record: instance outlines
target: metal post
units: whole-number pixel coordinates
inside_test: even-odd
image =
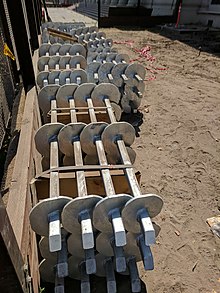
[[[50,17],[47,9],[46,2],[47,1],[43,0],[43,4],[46,15],[47,19],[48,22],[52,21]],[[55,4],[54,3],[54,5],[55,5]]]
[[[24,13],[25,5],[23,6],[21,0],[13,1],[15,0],[8,0],[7,3],[8,10],[13,32],[16,48],[20,66],[20,71],[22,76],[24,88],[26,92],[35,85],[35,79],[33,65],[32,60],[32,56],[30,48],[30,42],[28,37],[27,26],[26,26]]]
[[[40,32],[41,20],[41,15],[42,13],[41,8],[39,12],[39,7],[40,9],[39,5],[38,0],[33,0],[34,7],[36,20],[37,33],[39,36]]]
[[[101,11],[101,0],[98,0],[98,27],[100,27],[100,23]]]
[[[39,33],[40,31],[40,26],[42,22],[42,4],[41,0],[36,0],[38,14],[39,20]]]
[[[25,0],[25,2],[27,13],[27,17],[30,31],[30,35],[31,39],[30,38],[31,47],[32,51],[39,48],[38,35],[37,29],[37,25],[36,14],[34,5],[33,1],[35,0]]]

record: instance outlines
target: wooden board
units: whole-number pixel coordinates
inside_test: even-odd
[[[4,254],[6,250],[9,256],[12,264],[14,268],[15,274],[16,272],[16,277],[13,275],[7,276],[7,278],[13,278],[10,285],[11,287],[13,283],[16,288],[19,281],[20,285],[20,288],[22,288],[23,292],[27,292],[25,287],[26,285],[24,275],[24,261],[19,249],[13,229],[8,215],[0,194],[0,241],[4,240],[3,241],[0,246],[2,247],[0,260],[5,260],[8,256]],[[1,261],[0,261],[1,271],[3,270],[3,266],[7,266],[7,263],[1,263]],[[8,292],[13,292],[7,287]],[[7,274],[9,273],[10,269],[8,266],[8,270]],[[16,292],[20,292],[18,287]],[[3,278],[2,274],[1,277]],[[5,249],[2,248],[4,247]]]
[[[26,100],[21,130],[18,148],[12,179],[8,201],[7,207],[7,211],[18,243],[19,248],[21,248],[23,243],[23,236],[28,233],[28,227],[24,225],[26,220],[25,218],[28,194],[29,169],[30,165],[31,153],[31,144],[33,133],[33,114],[35,105],[36,91],[34,87],[27,95]],[[23,253],[27,251],[25,247]]]
[[[13,230],[14,236],[13,242],[17,245],[20,254],[22,258],[23,264],[27,266],[27,274],[31,274],[34,293],[37,293],[40,282],[38,270],[38,265],[37,246],[35,238],[35,234],[31,231],[29,221],[29,213],[33,205],[33,202],[36,203],[36,198],[34,201],[34,193],[29,183],[32,178],[36,175],[35,160],[37,161],[36,156],[39,156],[35,150],[33,140],[36,131],[40,125],[40,117],[37,97],[36,88],[32,88],[26,95],[26,99],[22,122],[19,142],[15,162],[6,210]],[[21,275],[21,268],[18,269]]]
[[[77,112],[77,122],[82,122],[87,124],[91,123],[91,120],[88,111],[83,113]],[[107,112],[105,111],[96,111],[96,117],[98,122],[103,122],[110,123],[110,120]],[[62,124],[67,124],[71,122],[71,119],[70,114],[64,113],[58,113],[57,116],[57,122],[64,123]],[[51,116],[49,115],[48,114],[48,118],[46,122],[49,123],[51,122]]]
[[[77,190],[75,174],[74,172],[70,173],[59,173],[60,183],[60,195],[68,196],[73,198],[77,196]],[[86,180],[87,184],[88,194],[94,194],[98,195],[105,196],[105,192],[103,183],[102,178],[100,172],[96,171],[92,171],[90,172],[85,172]],[[123,193],[130,194],[130,189],[126,178],[124,175],[123,171],[117,171],[113,170],[115,171],[111,171],[112,178],[116,193],[120,194]],[[37,179],[34,183],[36,186],[37,195],[38,201],[49,197],[49,177],[47,178],[41,178]],[[139,183],[141,176],[140,172],[137,172],[136,175]]]

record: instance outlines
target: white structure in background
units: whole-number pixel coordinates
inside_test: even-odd
[[[183,0],[183,6],[182,8],[180,20],[180,24],[187,24],[191,23],[195,24],[199,23],[203,25],[207,25],[212,26],[218,28],[220,28],[220,0],[192,0],[194,1],[187,0]]]
[[[180,20],[180,24],[198,24],[207,25],[220,28],[220,0],[182,0],[182,7]],[[141,6],[153,9],[152,16],[164,16],[164,15],[168,16],[173,14],[177,1],[178,0],[141,0]]]
[[[176,0],[142,0],[141,2],[141,6],[143,6],[147,8],[152,8],[153,10],[151,15],[154,16],[168,16],[173,14],[175,8],[176,2]]]

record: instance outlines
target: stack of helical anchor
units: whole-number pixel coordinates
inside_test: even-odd
[[[106,37],[105,33],[98,31],[98,28],[93,26],[91,27],[82,26],[82,24],[56,24],[50,23],[43,28],[42,37],[42,44],[40,51],[41,60],[39,60],[39,71],[43,71],[37,80],[40,87],[42,87],[42,80],[48,78],[48,83],[53,83],[55,78],[60,85],[70,81],[73,82],[78,77],[80,77],[76,83],[80,84],[84,82],[101,83],[111,83],[117,86],[120,92],[120,99],[119,104],[123,112],[128,113],[136,112],[141,103],[145,87],[144,81],[146,72],[145,67],[138,63],[130,63],[128,54],[119,54],[116,48],[112,47],[113,41]],[[59,31],[66,32],[77,40],[78,43],[68,40],[64,40],[58,36],[52,36],[48,31],[49,25]],[[72,68],[77,68],[78,70],[71,74]],[[73,55],[77,55],[79,57],[70,58]],[[49,72],[55,69],[57,70],[52,73]],[[60,70],[64,72],[60,75]],[[61,78],[58,82],[59,74]],[[78,48],[81,43],[81,49]],[[78,47],[75,46],[77,43]]]
[[[54,47],[48,43],[48,49],[43,43],[39,50],[40,54],[38,66],[40,72],[37,77],[37,81],[39,88],[38,100],[42,115],[43,124],[38,130],[34,138],[37,151],[42,155],[42,171],[46,171],[49,176],[49,197],[42,200],[33,207],[30,213],[30,223],[33,230],[40,236],[39,249],[43,259],[39,266],[40,276],[43,281],[54,283],[55,292],[65,292],[65,278],[69,277],[81,281],[81,292],[90,293],[90,276],[94,275],[106,278],[107,293],[117,292],[115,272],[130,276],[131,292],[141,292],[141,285],[137,267],[137,262],[142,260],[145,270],[153,270],[154,266],[151,247],[155,242],[160,228],[151,220],[161,212],[163,202],[160,196],[153,194],[142,194],[133,166],[135,158],[135,152],[131,147],[135,138],[135,132],[133,126],[126,122],[119,122],[121,113],[120,103],[121,95],[118,87],[114,84],[105,82],[98,84],[86,81],[79,71],[83,71],[85,56],[85,47],[78,43],[58,45]],[[69,171],[70,176],[74,176],[77,193],[72,197],[68,197],[60,192],[61,179],[60,174],[62,170]],[[95,187],[88,193],[88,182],[87,173],[98,169],[104,190],[103,194],[98,194]],[[112,170],[121,170],[130,192],[119,194],[115,191],[119,188],[113,179]]]
[[[120,100],[120,104],[122,111],[126,113],[130,113],[138,109],[141,103],[141,102],[145,88],[144,80],[146,72],[145,68],[141,64],[135,63],[129,63],[129,56],[126,54],[122,54],[115,52],[104,52],[100,53],[96,52],[90,52],[87,56],[87,62],[88,64],[86,69],[88,77],[88,82],[103,83],[112,83],[118,87],[121,95]]]
[[[106,39],[106,37],[104,33],[98,31],[98,28],[94,26],[88,27],[84,25],[84,26],[80,23],[71,24],[55,25],[50,25],[50,23],[47,24],[47,25],[42,28],[42,43],[48,43],[52,44],[57,43],[67,43],[70,41],[66,40],[66,41],[59,37],[60,36],[55,37],[50,34],[48,30],[50,28],[52,28],[58,31],[67,33],[73,37],[80,43],[84,45],[87,49],[88,51],[97,52],[111,52],[112,48],[111,49],[112,43],[112,39]]]
[[[73,29],[81,27],[85,27],[85,23],[81,22],[50,22],[46,22],[41,25],[42,31],[43,31],[48,28],[53,28],[64,32],[68,32]]]

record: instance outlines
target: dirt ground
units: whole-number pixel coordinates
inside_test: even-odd
[[[147,46],[148,55],[138,60],[147,68],[145,92],[140,109],[143,119],[139,134],[133,146],[137,154],[135,165],[142,174],[142,191],[146,193],[157,193],[164,199],[164,207],[162,213],[156,218],[156,222],[161,226],[161,231],[153,250],[155,265],[154,271],[145,272],[140,264],[140,274],[143,281],[147,284],[148,292],[165,293],[198,293],[220,293],[220,239],[212,234],[207,224],[206,219],[220,214],[220,105],[219,99],[220,95],[220,61],[219,57],[203,51],[208,44],[201,43],[201,47],[189,38],[189,43],[195,45],[195,48],[179,41],[159,35],[159,31],[151,32],[146,30],[130,31],[115,29],[101,29],[116,42],[114,46],[118,48],[120,53],[127,53],[133,61],[139,57],[137,50]]]

